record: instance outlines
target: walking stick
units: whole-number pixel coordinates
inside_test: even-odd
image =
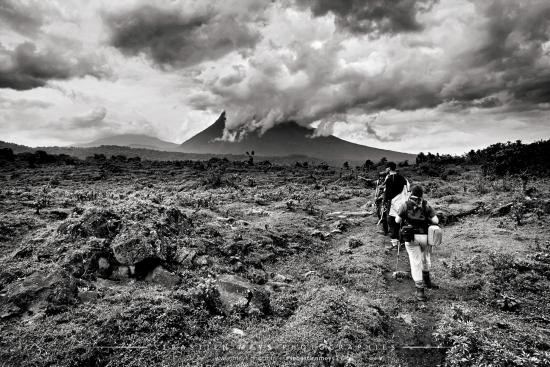
[[[407,277],[407,276],[406,272],[402,271],[398,271],[398,266],[400,251],[401,242],[399,239],[398,246],[396,262],[396,267],[395,271],[392,275],[394,279],[402,279]],[[399,233],[401,233],[401,229],[402,223],[400,223],[400,228]]]
[[[400,251],[401,241],[401,231],[402,223],[403,222],[399,223],[399,237],[397,247],[398,247],[397,252],[396,267],[395,272],[397,275],[398,269],[398,264]]]
[[[400,250],[400,243],[398,243],[397,255],[396,262],[396,267],[395,271],[397,274],[398,270],[398,265]]]

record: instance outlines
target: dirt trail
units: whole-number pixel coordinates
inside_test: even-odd
[[[432,333],[440,310],[434,302],[418,303],[414,298],[414,285],[412,279],[393,279],[392,274],[396,269],[397,249],[386,255],[383,251],[384,245],[389,239],[376,232],[376,224],[374,218],[369,218],[359,229],[356,233],[352,233],[345,237],[358,236],[368,238],[367,243],[351,256],[357,257],[357,261],[367,264],[369,259],[374,259],[383,270],[382,276],[383,280],[381,304],[391,315],[390,332],[398,359],[405,365],[414,366],[434,366],[442,363],[444,356],[443,349],[434,348],[435,346]],[[403,245],[399,251],[399,261],[397,265],[397,270],[404,271],[410,271],[410,266],[406,250]],[[435,290],[427,294],[431,298],[437,297]],[[374,289],[363,293],[365,297],[369,297]],[[338,247],[344,248],[346,241]],[[365,269],[365,276],[369,271]]]
[[[354,361],[358,365],[405,366],[436,366],[443,363],[444,349],[435,348],[432,333],[440,311],[439,304],[431,300],[440,298],[434,291],[429,293],[430,301],[425,304],[419,304],[414,298],[414,286],[411,279],[395,280],[390,275],[395,269],[396,253],[384,254],[384,241],[388,241],[383,235],[376,233],[376,218],[368,217],[355,221],[351,228],[341,234],[336,234],[329,243],[325,251],[309,258],[299,258],[277,265],[277,271],[296,274],[309,274],[305,277],[296,276],[297,281],[293,286],[298,290],[306,291],[312,294],[321,293],[329,286],[341,289],[347,300],[363,300],[355,302],[353,306],[358,314],[367,313],[373,307],[378,308],[388,321],[383,339],[374,339],[370,345],[363,345],[349,353],[336,354],[340,361],[349,359],[348,366]],[[399,269],[405,271],[410,270],[406,249],[400,251]],[[245,331],[249,340],[260,339],[264,332],[254,327]],[[300,306],[296,313],[300,314],[300,309],[314,309],[318,306],[319,298],[311,297],[310,301]],[[269,333],[284,336],[289,330],[283,326],[270,329]],[[349,243],[350,239],[360,239],[364,245],[350,250]]]

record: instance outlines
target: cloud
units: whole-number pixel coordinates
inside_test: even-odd
[[[334,15],[336,23],[341,27],[355,33],[367,33],[373,36],[377,36],[387,33],[394,33],[419,31],[424,28],[418,21],[416,16],[419,11],[424,11],[430,8],[436,0],[394,0],[390,1],[384,0],[296,0],[299,6],[310,8],[314,16],[325,16],[330,13]]]
[[[263,40],[256,47],[253,54],[232,59],[233,67],[209,64],[198,79],[210,92],[203,91],[190,100],[202,109],[227,109],[229,128],[265,131],[280,122],[294,120],[305,125],[315,122],[326,123],[330,121],[346,122],[353,113],[371,114],[383,111],[411,111],[440,108],[460,114],[468,113],[471,108],[490,110],[500,106],[516,111],[535,108],[537,104],[550,102],[550,52],[549,33],[550,3],[536,0],[529,4],[510,0],[489,2],[456,0],[450,4],[402,2],[412,9],[422,12],[423,27],[413,32],[398,33],[412,28],[380,28],[390,33],[374,39],[360,34],[350,37],[331,26],[330,18],[320,16],[327,12],[359,17],[359,5],[374,8],[401,2],[305,1],[301,3],[311,6],[316,17],[310,18],[307,13],[278,8],[270,13],[271,24],[262,31]],[[380,141],[399,140],[400,136],[380,135],[373,126],[367,124],[370,133]],[[419,4],[427,7],[420,11]]]
[[[337,121],[322,121],[315,129],[312,135],[310,136],[313,138],[320,137],[324,137],[332,135],[334,131],[334,126],[336,122]]]
[[[492,1],[475,1],[476,9],[485,16],[485,28],[479,41],[459,55],[456,62],[452,66],[455,72],[454,77],[445,86],[441,93],[444,98],[468,101],[485,98],[492,94],[506,92],[513,96],[515,104],[529,103],[533,104],[550,102],[550,89],[548,85],[550,78],[550,55],[545,48],[550,39],[550,3],[543,0],[535,0],[528,2],[519,2],[511,0],[494,0]]]
[[[37,2],[31,5],[27,2],[23,2],[11,0],[0,0],[0,21],[1,23],[18,32],[25,35],[34,35],[44,23],[44,16],[42,12],[40,12],[40,4]]]
[[[102,125],[105,123],[104,120],[107,114],[106,108],[102,107],[97,107],[84,114],[70,118],[69,123],[74,127],[92,127]]]
[[[76,58],[69,54],[64,53],[60,50],[52,49],[38,50],[36,45],[31,42],[24,42],[12,50],[5,49],[0,44],[0,88],[9,88],[17,90],[27,90],[39,87],[45,86],[49,80],[61,80],[88,75],[99,77],[107,75],[108,71],[99,64],[96,64],[94,59],[82,57]]]
[[[25,142],[65,142],[85,141],[110,134],[141,132],[180,142],[205,128],[223,109],[227,110],[228,125],[236,129],[226,134],[228,139],[256,129],[264,132],[276,124],[290,120],[317,127],[316,135],[330,134],[376,147],[409,151],[432,150],[460,151],[463,146],[478,147],[503,139],[538,139],[549,134],[547,124],[550,102],[550,3],[546,0],[517,1],[513,0],[363,0],[170,0],[86,1],[0,0],[0,98],[0,135]]]
[[[377,120],[380,115],[376,114],[377,115],[371,116],[365,124],[366,128],[366,132],[372,137],[378,141],[383,143],[390,142],[400,141],[405,134],[405,129],[401,129],[401,130],[396,132],[390,133],[386,135],[380,134],[374,126],[375,121]]]
[[[253,48],[259,40],[259,34],[252,25],[246,22],[247,19],[225,6],[218,7],[212,6],[190,9],[176,3],[176,6],[159,7],[148,5],[141,5],[137,7],[114,12],[105,12],[103,16],[104,21],[111,33],[110,43],[125,54],[132,56],[144,54],[151,58],[156,64],[162,67],[170,66],[179,68],[198,64],[206,60],[216,60],[233,51]],[[249,9],[258,5],[249,4]]]

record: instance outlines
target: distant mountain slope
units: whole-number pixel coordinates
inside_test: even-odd
[[[164,151],[179,151],[179,144],[168,142],[151,136],[136,134],[123,134],[119,135],[111,136],[95,140],[91,142],[83,144],[78,144],[79,147],[98,147],[103,145],[108,146],[122,146],[134,148]]]
[[[367,159],[375,161],[383,157],[394,161],[414,160],[415,155],[370,147],[349,142],[333,136],[310,138],[315,129],[301,126],[294,122],[290,122],[279,124],[270,129],[261,136],[257,133],[247,134],[242,140],[235,142],[222,141],[216,140],[222,136],[225,125],[225,114],[222,114],[215,123],[183,143],[180,147],[181,151],[189,153],[214,154],[242,154],[247,151],[254,151],[257,156],[275,156],[302,155],[324,160],[328,162],[340,162],[344,161],[355,162],[363,162]]]
[[[225,155],[215,154],[198,154],[170,151],[172,152],[120,146],[104,145],[97,147],[60,147],[56,146],[42,147],[30,147],[7,142],[0,141],[0,149],[5,148],[9,148],[16,154],[28,152],[32,153],[41,150],[53,155],[63,154],[82,159],[99,154],[104,154],[107,158],[118,155],[123,155],[128,158],[137,156],[145,160],[165,161],[188,160],[198,160],[205,161],[215,157],[218,158],[226,158],[231,161],[249,161],[245,154],[233,155],[229,154]],[[302,162],[307,161],[313,164],[319,164],[323,161],[313,158],[296,155],[291,155],[283,157],[264,157],[260,160],[269,160],[270,162],[284,165],[288,164],[293,165],[298,161]]]

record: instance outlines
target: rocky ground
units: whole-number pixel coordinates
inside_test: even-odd
[[[0,196],[0,365],[11,366],[238,366],[490,366],[544,366],[550,364],[549,319],[550,251],[548,219],[550,191],[548,179],[533,179],[525,186],[516,177],[485,179],[475,166],[460,170],[444,180],[417,176],[411,168],[403,171],[415,183],[422,183],[444,224],[444,244],[434,251],[433,274],[441,289],[428,292],[429,301],[421,305],[414,300],[412,279],[393,279],[398,253],[384,254],[384,239],[372,214],[372,185],[359,176],[375,177],[376,173],[320,167],[253,165],[213,159],[208,162],[86,162],[72,166],[2,167]],[[397,270],[410,270],[405,249],[401,248]]]

